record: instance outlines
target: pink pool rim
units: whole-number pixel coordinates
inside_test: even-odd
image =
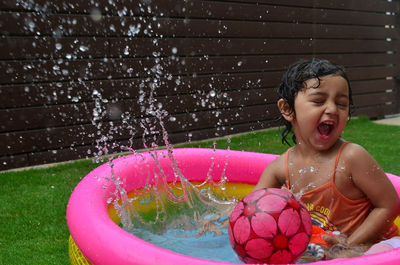
[[[115,186],[110,184],[107,179],[111,174],[111,168],[107,163],[91,171],[77,186],[70,197],[67,208],[67,222],[72,237],[79,248],[87,259],[92,263],[98,265],[132,264],[151,265],[189,265],[234,264],[232,263],[212,261],[179,254],[156,246],[140,239],[122,229],[112,221],[108,214],[108,202],[109,194],[114,190]],[[225,174],[230,182],[235,182],[251,184],[255,184],[267,164],[276,158],[276,155],[237,151],[187,148],[189,149],[174,149],[174,156],[183,175],[191,181],[203,181],[213,163],[212,177],[216,180],[220,179],[226,165]],[[114,160],[114,169],[115,175],[119,176],[124,183],[124,187],[128,192],[134,189],[143,187],[147,176],[154,173],[154,159],[146,153],[139,155],[130,155]],[[374,264],[391,265],[400,264],[400,248],[389,251],[372,255],[359,257],[317,262],[313,264],[323,265],[336,264],[357,264],[370,265]],[[173,171],[165,151],[159,151],[158,155],[161,166],[169,179],[173,179]],[[400,195],[400,178],[391,174],[387,174],[394,185]]]

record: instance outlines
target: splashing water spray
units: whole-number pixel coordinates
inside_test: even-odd
[[[148,177],[143,189],[133,191],[129,196],[125,189],[123,180],[113,168],[113,156],[109,157],[107,162],[112,170],[112,174],[108,181],[114,184],[115,188],[107,202],[115,208],[121,221],[121,225],[123,229],[137,233],[137,229],[145,229],[160,234],[170,227],[197,229],[203,225],[205,219],[221,224],[221,220],[230,213],[229,208],[235,204],[234,199],[228,199],[228,196],[217,196],[213,189],[219,189],[224,194],[226,181],[225,170],[227,166],[226,162],[219,182],[215,182],[211,176],[214,165],[213,157],[206,179],[202,183],[196,184],[190,183],[181,172],[175,159],[173,147],[169,140],[165,123],[165,119],[174,120],[156,98],[157,92],[164,84],[164,80],[170,80],[174,77],[164,69],[163,64],[168,60],[179,60],[175,55],[178,51],[174,46],[172,50],[173,55],[166,60],[160,56],[160,52],[153,52],[154,66],[144,69],[151,77],[143,79],[137,87],[139,88],[137,101],[142,115],[135,119],[131,113],[114,110],[122,121],[123,130],[127,130],[131,136],[127,144],[119,146],[113,140],[120,130],[113,120],[106,123],[109,101],[102,96],[101,89],[93,90],[92,95],[94,102],[92,123],[97,131],[94,136],[96,140],[96,151],[88,150],[89,154],[93,153],[98,161],[103,161],[112,150],[128,151],[141,158],[141,153],[132,148],[135,139],[139,133],[144,148],[155,162],[154,174]],[[152,28],[143,24],[132,25],[131,38],[141,32],[148,37],[154,38],[153,44],[156,50],[158,43],[157,39],[162,37],[153,32]],[[166,155],[174,172],[174,180],[168,183],[166,175],[162,166],[159,162],[160,155]],[[209,104],[216,105],[211,100],[216,97],[216,92],[212,89],[206,100],[201,99],[201,105]],[[153,208],[150,213],[143,214],[138,208],[142,208],[147,205]],[[167,152],[159,153],[160,146],[165,146]],[[130,51],[128,45],[124,50],[124,55],[128,55]],[[181,84],[180,76],[174,81],[177,85]],[[131,67],[126,70],[130,75],[134,71]]]

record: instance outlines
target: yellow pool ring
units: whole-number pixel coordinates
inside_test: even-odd
[[[398,216],[394,221],[395,225],[397,226],[399,231],[398,232],[399,237],[400,235],[400,216]]]
[[[92,263],[88,261],[76,244],[72,237],[73,236],[70,236],[68,245],[69,253],[70,264],[73,265],[92,265]]]
[[[254,186],[249,184],[239,183],[228,183],[224,185],[224,190],[219,187],[211,187],[211,190],[220,198],[230,199],[234,197],[239,200],[248,194],[253,190]],[[155,202],[147,204],[141,204],[137,201],[133,201],[132,204],[134,208],[139,212],[144,213],[152,211],[156,208]],[[116,210],[110,205],[108,208],[108,213],[110,217],[116,224],[120,224],[120,218],[118,215]],[[182,196],[183,194],[182,190],[178,183],[177,186],[172,188],[173,192],[178,196]],[[137,191],[133,191],[128,193],[128,198],[132,198],[136,195]],[[208,183],[197,188],[201,189],[208,187]],[[200,185],[201,183],[196,182],[192,182],[193,185]]]

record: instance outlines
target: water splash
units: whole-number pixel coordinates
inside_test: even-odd
[[[60,25],[51,35],[57,39],[52,46],[53,52],[58,56],[49,55],[54,61],[45,74],[51,77],[57,77],[56,87],[60,88],[51,95],[53,101],[65,99],[81,113],[89,113],[92,119],[88,122],[85,115],[78,114],[83,124],[78,137],[93,139],[96,146],[87,150],[87,154],[95,157],[95,162],[107,162],[112,173],[107,180],[115,189],[108,194],[106,200],[118,213],[123,228],[130,231],[143,226],[151,230],[164,231],[169,227],[180,227],[176,220],[187,220],[184,226],[204,230],[204,222],[220,226],[223,222],[223,217],[229,213],[229,207],[235,202],[225,193],[227,161],[219,181],[212,179],[214,163],[214,158],[203,183],[190,183],[180,170],[174,156],[174,149],[169,139],[166,122],[180,121],[166,110],[165,101],[161,101],[159,95],[165,85],[170,81],[176,84],[174,90],[178,92],[179,88],[184,85],[183,78],[169,72],[171,62],[185,66],[187,58],[181,58],[183,51],[181,47],[171,47],[163,51],[160,44],[164,37],[156,33],[153,28],[162,27],[162,23],[158,23],[156,16],[150,18],[138,17],[132,24],[123,19],[120,25],[109,24],[110,31],[118,31],[121,25],[124,29],[122,33],[130,40],[138,35],[153,39],[152,44],[154,48],[152,55],[144,59],[142,69],[120,64],[118,59],[124,58],[137,59],[134,48],[128,45],[122,45],[119,58],[106,58],[99,60],[91,57],[96,46],[77,38],[72,39],[70,45],[58,40],[65,34],[73,34],[65,27]],[[129,193],[125,188],[124,178],[114,171],[114,158],[119,156],[118,152],[129,152],[140,158],[142,151],[147,152],[155,162],[154,174],[148,178],[143,188]],[[116,78],[106,73],[97,80],[92,72],[96,62],[114,65],[125,79],[133,80],[129,97],[113,91],[111,95],[107,86],[113,86]],[[208,110],[219,119],[219,125],[224,123],[219,112],[212,110],[225,99],[229,103],[229,96],[213,86],[213,76],[206,91],[197,91],[199,105]],[[44,14],[53,7],[51,3],[40,3],[18,0],[22,7]],[[39,30],[38,24],[47,22],[32,16],[27,19],[23,26],[35,35],[43,35]],[[168,182],[165,171],[160,163],[161,155],[167,155],[174,173],[173,182]],[[98,23],[107,18],[98,7],[93,7],[88,11],[90,23]],[[65,66],[71,61],[83,59],[89,58],[79,71],[67,70]],[[150,15],[155,11],[150,8],[151,1],[139,1],[138,6],[141,11]],[[131,16],[126,7],[115,9],[120,17]],[[126,104],[132,104],[140,113],[133,113],[127,110]],[[35,65],[26,64],[23,69],[28,72],[35,68]],[[72,19],[67,25],[78,25],[80,20]],[[137,102],[125,101],[137,93]],[[143,150],[136,150],[138,140],[142,142]],[[200,115],[192,113],[193,122],[197,122]],[[145,213],[141,210],[150,205],[150,212]],[[66,82],[68,75],[75,76],[72,81]],[[221,190],[221,196],[216,194],[215,189]],[[167,149],[162,154],[158,151],[162,148]],[[117,144],[121,138],[125,141],[121,144]],[[82,140],[82,145],[88,144],[86,140]],[[24,91],[28,92],[31,88],[27,86]],[[191,137],[192,133],[188,131],[187,136]],[[109,6],[114,1],[108,1]],[[33,47],[37,45],[35,40]],[[151,66],[149,62],[154,62]]]

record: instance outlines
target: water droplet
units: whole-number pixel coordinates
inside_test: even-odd
[[[60,43],[56,43],[55,48],[56,46],[56,50],[61,50],[62,48],[62,44]]]
[[[80,44],[79,50],[83,52],[84,52],[88,51],[89,48],[87,46],[81,45]]]
[[[240,61],[236,64],[239,66],[241,66],[243,62],[241,61]]]
[[[28,24],[29,27],[32,31],[34,29],[36,25],[35,24],[33,21],[29,21]]]
[[[133,36],[137,35],[140,32],[141,24],[136,25],[138,26],[132,25],[129,26],[129,30],[128,35]]]
[[[93,21],[97,22],[101,20],[102,19],[102,15],[100,10],[96,8],[93,8],[90,13],[90,16]]]
[[[124,50],[124,55],[129,55],[129,48],[127,45]]]
[[[178,50],[176,47],[173,47],[172,49],[172,53],[175,54],[177,54]]]
[[[213,90],[212,89],[209,93],[209,94],[211,97],[215,97],[216,96],[216,92]]]

